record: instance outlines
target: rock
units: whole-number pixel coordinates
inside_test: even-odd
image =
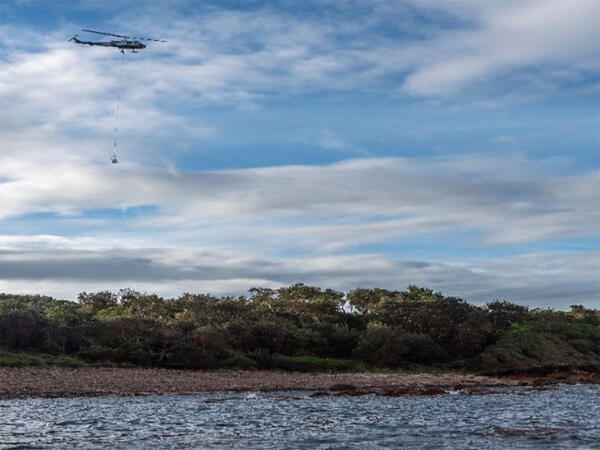
[[[418,395],[419,393],[418,391],[413,388],[401,387],[396,387],[392,388],[384,389],[381,393],[381,395],[392,397],[395,397],[411,395]]]
[[[353,397],[366,395],[370,393],[370,392],[355,389],[352,389],[348,390],[344,390],[337,393],[336,396],[346,396]]]
[[[332,395],[330,392],[318,391],[319,392],[315,392],[308,397],[310,398],[315,398],[328,397]]]
[[[547,377],[545,378],[538,378],[534,379],[532,384],[535,386],[542,386],[555,384],[557,383],[555,379],[552,379]]]
[[[429,388],[424,390],[419,394],[424,395],[430,396],[435,395],[441,395],[446,393],[446,391],[440,388]]]
[[[330,387],[329,390],[334,391],[350,391],[357,390],[357,389],[354,385],[350,384],[346,384],[340,383],[342,384],[335,384]]]

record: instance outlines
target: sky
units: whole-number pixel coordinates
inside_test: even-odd
[[[174,297],[188,291],[239,296],[252,287],[278,287],[299,282],[347,291],[361,286],[403,290],[412,283],[477,303],[504,299],[536,307],[568,308],[571,303],[600,308],[600,26],[600,2],[593,0],[509,0],[484,2],[473,0],[329,0],[231,1],[5,0],[0,5],[0,292],[45,294],[74,300],[78,293],[127,288]],[[109,40],[113,38],[81,32],[84,28],[166,40],[152,43],[136,54],[68,42],[77,33],[82,40]],[[118,164],[110,164],[116,125]]]

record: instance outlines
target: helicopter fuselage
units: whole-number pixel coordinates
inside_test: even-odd
[[[136,40],[129,40],[125,39],[121,40],[105,41],[84,41],[77,39],[77,35],[70,39],[78,44],[83,44],[87,45],[96,46],[114,47],[118,48],[122,51],[127,50],[131,50],[135,53],[135,50],[140,50],[146,48],[146,45]]]
[[[111,46],[113,46],[122,49],[127,49],[136,50],[146,48],[146,45],[138,41],[134,40],[120,40],[118,41],[110,41]]]

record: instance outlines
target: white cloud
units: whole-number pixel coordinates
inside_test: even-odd
[[[296,243],[313,247],[338,248],[359,243],[401,238],[420,233],[458,232],[469,231],[478,233],[483,241],[494,245],[533,242],[549,239],[595,236],[600,219],[597,204],[599,174],[593,171],[566,176],[551,172],[541,164],[519,156],[499,157],[467,155],[439,159],[358,159],[325,166],[289,166],[209,172],[167,172],[139,167],[103,167],[80,163],[39,161],[7,155],[0,157],[0,176],[10,180],[0,183],[0,195],[5,199],[0,214],[6,218],[21,214],[41,212],[76,215],[93,208],[127,208],[152,205],[158,207],[158,215],[143,218],[143,226],[172,227],[188,230],[200,226],[222,230],[228,227],[246,227],[247,233],[268,231],[273,239],[294,235]],[[303,225],[286,221],[302,219]]]
[[[322,148],[326,150],[331,150],[340,151],[359,154],[368,154],[368,152],[362,148],[352,143],[347,142],[347,141],[337,134],[330,130],[327,129],[322,131],[318,140],[318,145]]]
[[[464,7],[460,12],[473,23],[468,29],[451,30],[422,45],[424,57],[407,78],[404,87],[407,92],[415,94],[432,95],[455,93],[474,83],[496,78],[510,76],[510,72],[530,69],[540,65],[546,65],[554,69],[568,67],[574,72],[594,72],[598,70],[599,49],[596,44],[600,39],[600,35],[595,19],[600,13],[600,4],[592,0],[576,0],[569,2],[558,0],[537,0],[528,2],[471,2],[467,1],[453,2],[435,5],[452,12],[458,3]],[[545,74],[540,72],[539,77],[544,78]]]

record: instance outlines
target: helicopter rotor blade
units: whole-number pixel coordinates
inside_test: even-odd
[[[82,31],[92,33],[110,36],[124,38],[132,38],[129,36],[127,36],[110,33],[105,32],[97,31],[86,29],[82,29]]]
[[[158,42],[166,42],[165,40],[161,40],[149,38],[133,36],[129,36],[121,35],[110,33],[98,31],[86,29],[83,29],[83,31],[91,33],[99,34],[104,35],[129,39],[144,40]]]
[[[151,39],[153,38],[138,37],[134,36],[130,38],[132,39],[141,40],[151,41],[160,42],[166,42],[165,40]]]

